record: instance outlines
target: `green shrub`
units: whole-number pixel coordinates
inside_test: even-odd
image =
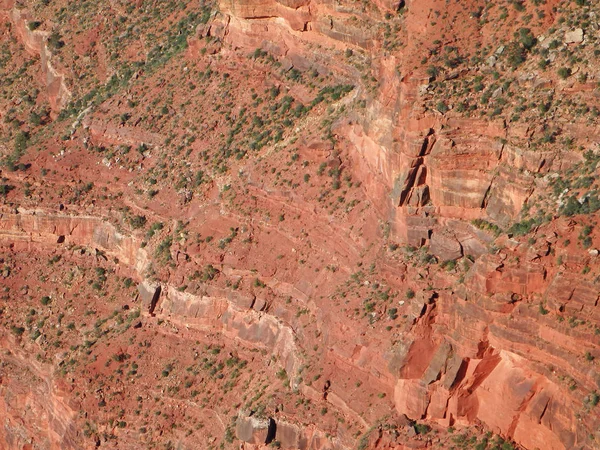
[[[447,260],[449,261],[445,261],[439,266],[444,269],[450,271],[454,270],[456,266],[456,261],[454,260]]]
[[[151,239],[157,231],[158,231],[162,230],[164,225],[160,222],[155,222],[150,228],[146,234],[146,239]]]
[[[28,25],[29,30],[33,31],[39,28],[42,24],[42,22],[38,21],[30,21],[32,22],[28,22],[27,27]]]
[[[583,231],[581,233],[582,237],[586,237],[590,235],[592,233],[593,227],[590,225],[586,225],[582,230]]]
[[[204,269],[201,279],[202,281],[206,281],[213,280],[216,276],[218,274],[218,270],[213,266],[209,263]]]
[[[24,153],[28,145],[29,139],[29,134],[26,132],[20,131],[17,135],[15,139],[14,147],[15,153],[17,153],[20,157]]]
[[[196,174],[194,180],[194,186],[197,187],[203,183],[204,182],[205,182],[204,176],[204,172],[201,170],[199,170]]]
[[[432,78],[434,79],[437,78],[437,77],[439,73],[439,69],[435,66],[429,66],[427,69],[427,75]]]
[[[14,335],[18,336],[20,336],[25,332],[25,328],[21,327],[13,326],[11,327],[11,331]]]
[[[155,252],[155,256],[158,261],[164,264],[168,262],[172,259],[171,255],[171,251],[170,251],[173,240],[172,236],[167,236],[157,247]]]
[[[418,424],[418,423],[414,425],[415,430],[417,434],[422,435],[426,434],[430,432],[432,428],[428,425],[424,424]]]
[[[518,33],[518,37],[519,41],[523,46],[526,50],[530,50],[537,44],[537,40],[529,28],[520,28]]]
[[[539,225],[540,220],[532,218],[514,224],[509,228],[508,233],[519,236],[525,235],[531,232],[533,227]]]
[[[471,224],[481,230],[487,231],[491,231],[495,236],[499,236],[502,232],[501,228],[494,224],[486,220],[482,219],[475,219],[471,221]]]
[[[143,227],[146,225],[147,221],[146,217],[143,215],[136,215],[130,218],[129,217],[129,222],[132,228],[134,229],[138,229]]]
[[[507,62],[511,68],[515,69],[519,66],[526,61],[527,55],[525,48],[520,45],[516,42],[513,42],[508,45],[507,50]]]
[[[64,41],[62,41],[61,36],[58,32],[58,31],[55,30],[49,35],[47,43],[51,51],[56,51],[60,49],[65,45]]]
[[[5,184],[0,184],[0,196],[6,196],[10,191],[14,189],[14,186]]]
[[[390,308],[387,312],[390,319],[394,320],[398,317],[397,312],[398,312],[397,308]]]
[[[523,3],[523,0],[514,0],[511,2],[516,11],[521,12],[525,11],[526,9],[526,8]]]
[[[590,394],[589,399],[589,404],[594,407],[597,406],[600,401],[600,395],[595,391],[594,391]]]
[[[571,76],[572,72],[573,71],[569,68],[561,67],[563,68],[559,68],[557,72],[558,76],[562,79],[566,79]]]
[[[575,195],[568,198],[566,203],[559,209],[559,214],[569,216],[580,214],[592,214],[600,210],[600,199],[598,196],[596,191],[592,191],[589,195],[585,196],[580,202]]]

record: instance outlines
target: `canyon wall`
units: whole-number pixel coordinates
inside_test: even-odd
[[[325,252],[340,267],[328,268],[333,275],[276,267],[260,281],[256,271],[238,268],[249,255],[230,251],[211,261],[214,270],[236,279],[263,284],[269,295],[194,281],[190,292],[181,286],[191,278],[185,263],[196,257],[205,264],[211,255],[190,255],[170,249],[166,281],[150,273],[154,256],[144,240],[100,209],[81,212],[75,207],[56,211],[5,206],[0,217],[0,240],[15,252],[64,250],[113,259],[137,280],[143,319],[208,335],[214,332],[234,345],[260,352],[266,362],[277,361],[289,379],[289,388],[360,423],[363,432],[376,428],[383,409],[370,398],[361,398],[360,382],[380,388],[381,398],[393,397],[393,411],[384,411],[395,418],[425,421],[446,427],[478,424],[528,449],[596,449],[600,419],[594,410],[600,378],[592,361],[599,359],[600,282],[583,277],[585,267],[598,267],[598,251],[565,249],[565,238],[577,241],[578,227],[570,219],[556,218],[533,231],[528,241],[478,228],[470,221],[482,218],[504,226],[514,222],[540,182],[537,175],[566,169],[582,159],[574,152],[544,152],[509,142],[510,138],[531,136],[533,127],[492,118],[456,118],[423,107],[423,99],[433,80],[422,68],[412,68],[421,55],[419,43],[428,37],[431,9],[437,2],[378,2],[379,11],[333,2],[227,0],[188,43],[192,59],[200,54],[201,40],[211,36],[210,52],[224,59],[261,49],[276,57],[284,69],[305,72],[312,68],[324,76],[334,69],[342,81],[355,84],[352,100],[364,97],[364,109],[353,109],[332,124],[336,150],[350,156],[349,168],[372,205],[373,220],[389,225],[389,235],[380,239],[426,249],[442,264],[464,264],[464,275],[459,278],[444,270],[396,262],[386,267],[386,282],[395,289],[413,293],[394,303],[397,314],[407,319],[386,335],[359,321],[347,311],[336,310],[331,298],[316,295],[308,279],[298,279],[298,273],[340,281],[340,273],[351,275],[357,270],[357,255],[367,252],[365,240],[351,239],[352,222],[333,225],[333,219],[311,213],[310,206],[297,201],[294,212],[313,223],[302,226],[315,234],[313,244],[290,238],[280,248],[305,245],[311,253]],[[6,361],[28,375],[27,383],[3,386],[0,415],[7,418],[0,437],[12,449],[23,445],[26,434],[35,435],[43,448],[79,448],[73,437],[76,405],[68,400],[48,368],[31,361],[17,351],[9,354],[15,342],[2,338]],[[280,410],[263,419],[240,409],[235,432],[245,448],[260,448],[275,436],[285,449],[354,449],[358,437],[340,425],[336,436],[329,436],[317,422],[300,424]],[[28,16],[6,1],[0,4],[28,52],[39,55],[52,109],[57,113],[71,98],[64,78],[52,67],[45,34],[28,30]],[[394,53],[383,50],[378,26],[379,14],[396,12],[404,7],[403,49]],[[331,368],[322,388],[303,379],[305,349],[325,347],[320,363]],[[135,144],[142,139],[122,126],[103,125],[101,119],[88,127],[97,141]],[[403,448],[404,441],[368,440],[369,448]],[[252,186],[253,206],[262,194],[274,203],[276,194]],[[252,236],[275,229],[270,224],[252,221]],[[222,228],[232,216],[216,209],[212,218]],[[369,62],[367,70],[349,62],[353,51]],[[433,443],[416,441],[405,448],[429,448]],[[563,313],[585,316],[587,321],[565,320]],[[304,329],[307,314],[316,329],[311,334]],[[33,411],[21,419],[17,411],[25,404]],[[263,257],[273,259],[277,245],[264,251]],[[556,259],[564,253],[569,269]],[[158,147],[161,135],[149,135]],[[289,303],[274,302],[272,298],[288,298]],[[382,318],[371,312],[374,323]]]
[[[328,358],[338,359],[364,373],[377,374],[378,381],[392,387],[397,411],[412,418],[433,420],[446,425],[469,424],[478,419],[493,431],[513,439],[526,448],[566,449],[581,446],[588,438],[590,429],[597,429],[599,422],[597,415],[584,413],[590,401],[578,393],[597,389],[598,375],[581,356],[586,352],[595,357],[600,357],[593,329],[580,330],[559,322],[552,315],[540,316],[538,299],[552,310],[574,308],[592,318],[598,315],[598,287],[593,284],[580,282],[575,286],[571,277],[556,270],[546,250],[555,242],[543,241],[534,261],[514,264],[515,255],[525,259],[523,244],[495,255],[483,255],[472,265],[463,283],[443,292],[422,290],[406,304],[405,311],[412,319],[399,342],[387,348],[375,340],[361,338],[362,356],[348,359],[343,348],[336,344],[344,333],[342,318],[321,324],[331,349]],[[264,300],[229,290],[201,287],[202,295],[182,293],[169,286],[164,286],[154,306],[149,310],[156,284],[144,281],[140,290],[145,313],[167,320],[175,325],[210,333],[220,333],[247,346],[263,349],[280,360],[293,381],[299,372],[297,341],[306,343],[293,316],[283,308],[265,310]],[[92,247],[138,269],[138,277],[142,280],[146,257],[135,241],[118,233],[113,226],[95,218],[22,211],[18,214],[3,214],[1,238],[24,250],[31,245]],[[328,401],[350,414],[361,415],[360,406],[353,403],[347,392],[333,392]],[[68,429],[68,419],[48,422],[50,435],[64,436]],[[65,415],[47,405],[39,405],[57,415]],[[310,387],[296,385],[311,397]],[[350,448],[351,440],[347,442],[333,448]]]

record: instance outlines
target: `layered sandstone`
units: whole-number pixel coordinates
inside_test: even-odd
[[[218,76],[220,83],[246,69],[258,49],[273,58],[254,71],[261,80],[254,98],[276,87],[308,106],[316,89],[288,81],[289,73],[354,86],[353,91],[330,108],[341,113],[329,118],[324,106],[293,124],[298,135],[251,157],[274,164],[273,168],[244,161],[230,173],[212,178],[203,189],[173,188],[151,191],[163,172],[169,183],[188,186],[195,173],[177,166],[168,126],[113,120],[133,96],[107,101],[99,111],[85,110],[81,135],[74,129],[60,153],[53,148],[53,186],[72,187],[76,181],[93,181],[105,189],[83,208],[75,204],[45,210],[43,196],[27,199],[8,189],[0,222],[0,238],[7,263],[17,254],[59,255],[76,260],[86,254],[136,280],[141,319],[131,325],[145,334],[139,348],[158,346],[156,359],[178,356],[191,367],[199,356],[183,357],[186,349],[216,339],[234,363],[238,351],[251,361],[254,378],[271,376],[269,400],[248,410],[239,398],[225,406],[175,398],[176,386],[156,388],[171,370],[142,379],[153,396],[178,405],[174,409],[208,416],[210,445],[236,438],[244,449],[262,448],[275,442],[289,449],[416,448],[451,445],[449,440],[416,433],[415,421],[462,429],[477,424],[528,449],[595,449],[600,421],[597,411],[598,308],[597,249],[582,249],[583,223],[553,217],[536,223],[527,237],[514,237],[480,224],[511,225],[551,176],[582,160],[576,149],[533,148],[529,139],[545,130],[491,117],[465,118],[423,106],[436,79],[417,63],[426,53],[426,43],[440,37],[431,12],[444,2],[389,2],[374,8],[314,1],[227,1],[187,38],[187,51],[171,74],[188,72],[192,66],[235,69]],[[19,345],[32,353],[38,344],[11,337],[2,340],[8,366],[21,375],[3,383],[0,410],[7,423],[0,437],[9,449],[35,444],[42,448],[84,448],[78,407],[103,424],[103,433],[117,436],[122,448],[133,448],[143,432],[118,429],[102,415],[103,392],[91,393],[82,407],[73,400],[79,381],[71,379],[71,389],[61,386],[52,373],[65,361],[38,364]],[[39,55],[52,110],[59,111],[71,98],[65,79],[53,69],[44,34],[26,27],[30,16],[6,1],[2,4],[26,50]],[[189,149],[184,163],[211,161],[207,152],[226,131],[217,108],[207,102],[205,109],[213,108],[206,140]],[[76,145],[82,146],[142,148],[131,167],[97,160]],[[382,16],[401,10],[404,16],[394,17],[405,46],[396,52],[383,45]],[[340,192],[325,202],[327,190],[313,185],[318,167],[345,175]],[[95,373],[112,381],[108,352],[124,359],[134,344],[119,341],[119,351],[105,348]],[[491,44],[473,21],[457,38],[456,45]],[[263,174],[300,172],[308,165],[304,185],[266,182]],[[183,446],[203,443],[178,431],[156,428],[157,441],[165,432]],[[342,217],[322,205],[345,202],[344,196],[356,195],[354,206]],[[150,225],[160,223],[160,229],[132,231],[121,209]],[[174,116],[192,130],[191,112],[165,105],[164,117]],[[31,178],[41,192],[45,183],[18,173],[6,175],[17,191]],[[147,179],[149,196],[128,188],[137,176]],[[476,9],[476,2],[448,6],[448,13],[459,14],[462,7]],[[118,384],[117,399],[140,387]],[[180,342],[185,349],[161,346],[162,339]],[[288,159],[276,159],[288,146],[296,152]],[[238,90],[255,81],[235,78]],[[329,138],[318,124],[331,120]],[[572,127],[579,139],[588,129]],[[89,296],[90,308],[104,300]],[[465,75],[452,72],[444,82]],[[32,413],[18,417],[24,405]],[[19,311],[8,308],[11,321]],[[219,97],[228,99],[230,86]],[[300,157],[307,165],[292,165]],[[348,185],[361,186],[358,195]]]

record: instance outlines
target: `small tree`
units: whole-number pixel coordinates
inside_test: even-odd
[[[518,33],[518,37],[519,41],[527,51],[531,50],[537,43],[537,40],[529,28],[520,28]]]
[[[427,75],[430,77],[434,79],[438,76],[439,72],[439,69],[435,66],[432,65],[427,68]]]
[[[558,69],[557,73],[560,78],[563,79],[563,80],[568,78],[572,74],[572,70],[569,68],[563,67],[559,69]]]
[[[507,60],[509,65],[514,69],[521,65],[526,59],[526,52],[525,48],[520,45],[516,42],[512,42],[508,47],[507,52],[508,55]]]
[[[60,49],[65,45],[64,41],[62,41],[61,36],[56,30],[53,30],[49,37],[47,42],[50,49],[54,51],[56,51]]]

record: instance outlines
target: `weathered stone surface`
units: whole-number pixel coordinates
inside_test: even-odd
[[[298,426],[287,422],[278,420],[276,423],[276,434],[275,438],[280,444],[282,449],[303,449],[300,445],[302,434]]]
[[[438,379],[446,365],[449,355],[451,351],[451,345],[445,341],[440,344],[440,345],[436,351],[422,379],[425,384],[430,384]]]
[[[434,232],[431,237],[430,248],[431,253],[438,257],[442,261],[452,261],[461,258],[463,255],[462,247],[459,241],[452,235],[448,233],[438,232]]]
[[[429,399],[427,394],[427,390],[423,385],[421,380],[413,379],[399,379],[395,386],[394,397],[396,408],[399,413],[404,413],[414,419],[419,419],[423,418],[427,410],[429,403]]]
[[[157,314],[159,321],[146,317],[134,340],[115,341],[115,356],[136,351],[138,344],[160,347],[157,359],[195,355],[203,338],[222,347],[221,357],[242,359],[266,378],[285,367],[292,390],[350,420],[352,431],[337,423],[333,435],[328,415],[321,420],[299,407],[278,424],[276,437],[284,448],[345,449],[356,447],[355,430],[371,428],[394,404],[398,411],[446,426],[478,423],[529,448],[592,448],[589,433],[600,425],[596,414],[578,414],[599,382],[592,358],[600,358],[594,326],[600,319],[595,254],[582,250],[577,237],[586,218],[560,219],[531,230],[530,236],[507,239],[469,225],[472,219],[483,218],[506,227],[518,219],[525,202],[535,208],[533,191],[544,192],[565,169],[583,160],[582,152],[535,143],[546,130],[540,124],[498,120],[476,113],[462,118],[456,108],[441,117],[433,112],[436,86],[419,62],[427,49],[423,42],[445,25],[441,17],[431,31],[432,2],[407,2],[401,18],[395,15],[402,2],[376,0],[374,8],[356,3],[297,0],[220,1],[219,10],[188,39],[188,50],[166,74],[144,71],[102,105],[96,105],[58,146],[24,155],[35,169],[1,174],[17,187],[32,181],[32,198],[2,197],[7,209],[56,199],[55,192],[43,192],[43,183],[74,191],[81,182],[96,181],[106,192],[88,197],[77,215],[2,212],[0,234],[10,257],[39,248],[71,248],[115,269],[118,277],[163,279],[164,291],[156,302],[158,287],[144,281],[139,288],[142,311]],[[213,74],[220,70],[225,91],[202,76],[202,96],[233,105],[231,114],[208,114],[208,120],[189,108],[184,112],[198,137],[185,162],[195,171],[196,157],[219,140],[251,101],[232,88],[261,93],[276,87],[278,101],[289,94],[295,105],[310,105],[316,93],[312,83],[356,84],[351,95],[331,105],[317,105],[283,132],[285,144],[296,138],[300,162],[342,171],[339,210],[317,200],[315,177],[291,189],[279,180],[272,185],[263,163],[281,164],[279,146],[231,162],[231,174],[221,174],[194,191],[195,200],[181,209],[169,204],[168,185],[156,198],[140,201],[134,177],[151,169],[168,149],[169,114],[156,123],[117,124],[114,116],[141,93],[138,84],[155,89],[154,77],[170,83],[179,71],[187,76],[210,66]],[[63,407],[70,392],[54,390],[52,372],[39,374],[41,390],[19,392],[11,381],[9,392],[0,399],[0,416],[8,417],[0,433],[18,437],[19,424],[29,421],[49,436],[52,446],[66,448],[74,435],[75,410],[95,415],[98,408]],[[143,230],[128,230],[125,211],[145,214],[166,224],[162,237],[173,236],[173,264],[150,266],[156,241],[148,240],[148,253],[138,246]],[[510,90],[552,92],[557,101],[570,91],[587,96],[596,85],[572,76],[555,90],[555,81],[517,69]],[[50,71],[48,55],[41,53],[43,83],[35,108],[48,102],[54,110],[66,100],[62,75]],[[158,147],[131,158],[132,168],[121,167],[106,154],[96,161],[79,146],[148,145]],[[554,123],[554,109],[543,119],[587,150],[597,140],[591,115],[578,123]],[[494,23],[469,20],[452,34],[452,44],[460,48],[466,43],[494,49],[486,30]],[[0,13],[8,25],[2,39],[14,31],[28,51],[37,54],[44,36],[25,30],[27,19],[18,11]],[[272,424],[243,414],[235,427],[245,444],[265,445]],[[367,443],[382,448],[442,447],[440,433],[417,442],[391,439],[383,428],[375,427]],[[444,270],[415,251],[402,252],[405,244],[428,247],[440,262],[468,256],[453,270]],[[242,214],[226,202],[222,183],[240,177],[237,201],[250,207]],[[224,268],[210,284],[189,280],[193,270],[210,262]],[[109,354],[99,341],[84,380],[110,371],[101,359]],[[312,127],[330,107],[342,115],[331,128],[331,139]],[[239,227],[239,236],[224,249],[199,238],[211,235],[220,239],[229,227]],[[35,372],[45,359],[64,364],[70,356],[34,349],[40,360],[27,366]],[[401,52],[378,40],[389,24],[403,41]],[[117,381],[155,388],[157,371]],[[77,56],[92,66],[105,50],[100,41]],[[360,264],[364,279],[342,298],[339,290]],[[306,385],[319,372],[334,380],[330,393]],[[7,348],[43,345],[46,335],[1,344]],[[116,433],[123,448],[137,448],[139,442],[124,444],[135,428],[97,431]],[[469,80],[476,68],[467,72],[447,71],[442,79]],[[493,99],[513,101],[506,86],[493,86]],[[556,0],[548,1],[546,20],[535,25],[535,33],[553,19]],[[139,41],[122,49],[143,62],[148,49],[136,53]],[[49,178],[37,178],[36,158],[51,169]],[[371,314],[359,314],[367,296],[377,304]],[[503,70],[503,46],[492,58],[496,70]],[[1,270],[9,284],[10,273],[26,268],[29,262]],[[65,382],[81,393],[81,381],[67,373]],[[179,236],[169,228],[178,221],[190,228]],[[202,421],[209,425],[222,432],[221,416]],[[584,33],[576,30],[566,43],[584,42]],[[36,290],[17,287],[23,302]],[[190,413],[198,409],[187,401],[176,409]],[[295,176],[300,169],[286,159],[286,171]],[[461,2],[440,2],[440,8],[464,7]],[[267,284],[259,289],[249,287],[257,276]],[[3,323],[20,324],[3,309]],[[59,284],[52,303],[69,290]],[[401,294],[414,287],[418,296],[409,300]],[[95,296],[85,300],[96,307],[106,301]],[[187,93],[174,88],[173,105]],[[161,423],[152,438],[169,431]],[[439,296],[433,299],[422,294],[433,288]],[[392,306],[399,312],[394,320],[386,314]],[[272,218],[286,213],[284,222],[274,224]],[[81,337],[64,332],[77,346]],[[276,385],[267,395],[286,393]],[[87,83],[87,73],[70,81]],[[13,2],[0,0],[1,5],[12,10]],[[16,111],[26,105],[15,97]],[[251,56],[259,48],[268,57]],[[578,389],[569,391],[570,376]],[[384,23],[380,16],[392,8]]]
[[[517,172],[513,169],[501,168],[491,184],[489,193],[485,203],[486,213],[499,224],[504,225],[515,219],[526,201],[532,193],[534,178],[530,174]]]
[[[576,276],[571,274],[557,274],[549,285],[544,294],[544,299],[546,300],[549,307],[555,310],[568,309],[566,310],[581,311],[584,307],[587,309],[592,309],[597,307],[600,289],[592,283],[579,281]]]
[[[237,417],[235,430],[237,438],[244,442],[251,444],[267,444],[272,441],[275,433],[275,423],[273,419],[265,418],[259,418],[252,416],[250,413],[242,412]]]
[[[151,283],[147,281],[142,281],[138,286],[138,290],[142,303],[147,311],[151,314],[153,313],[160,297],[161,291],[161,285]]]
[[[584,37],[584,33],[583,29],[579,28],[573,30],[565,32],[565,37],[564,42],[567,44],[579,43],[583,42]]]

